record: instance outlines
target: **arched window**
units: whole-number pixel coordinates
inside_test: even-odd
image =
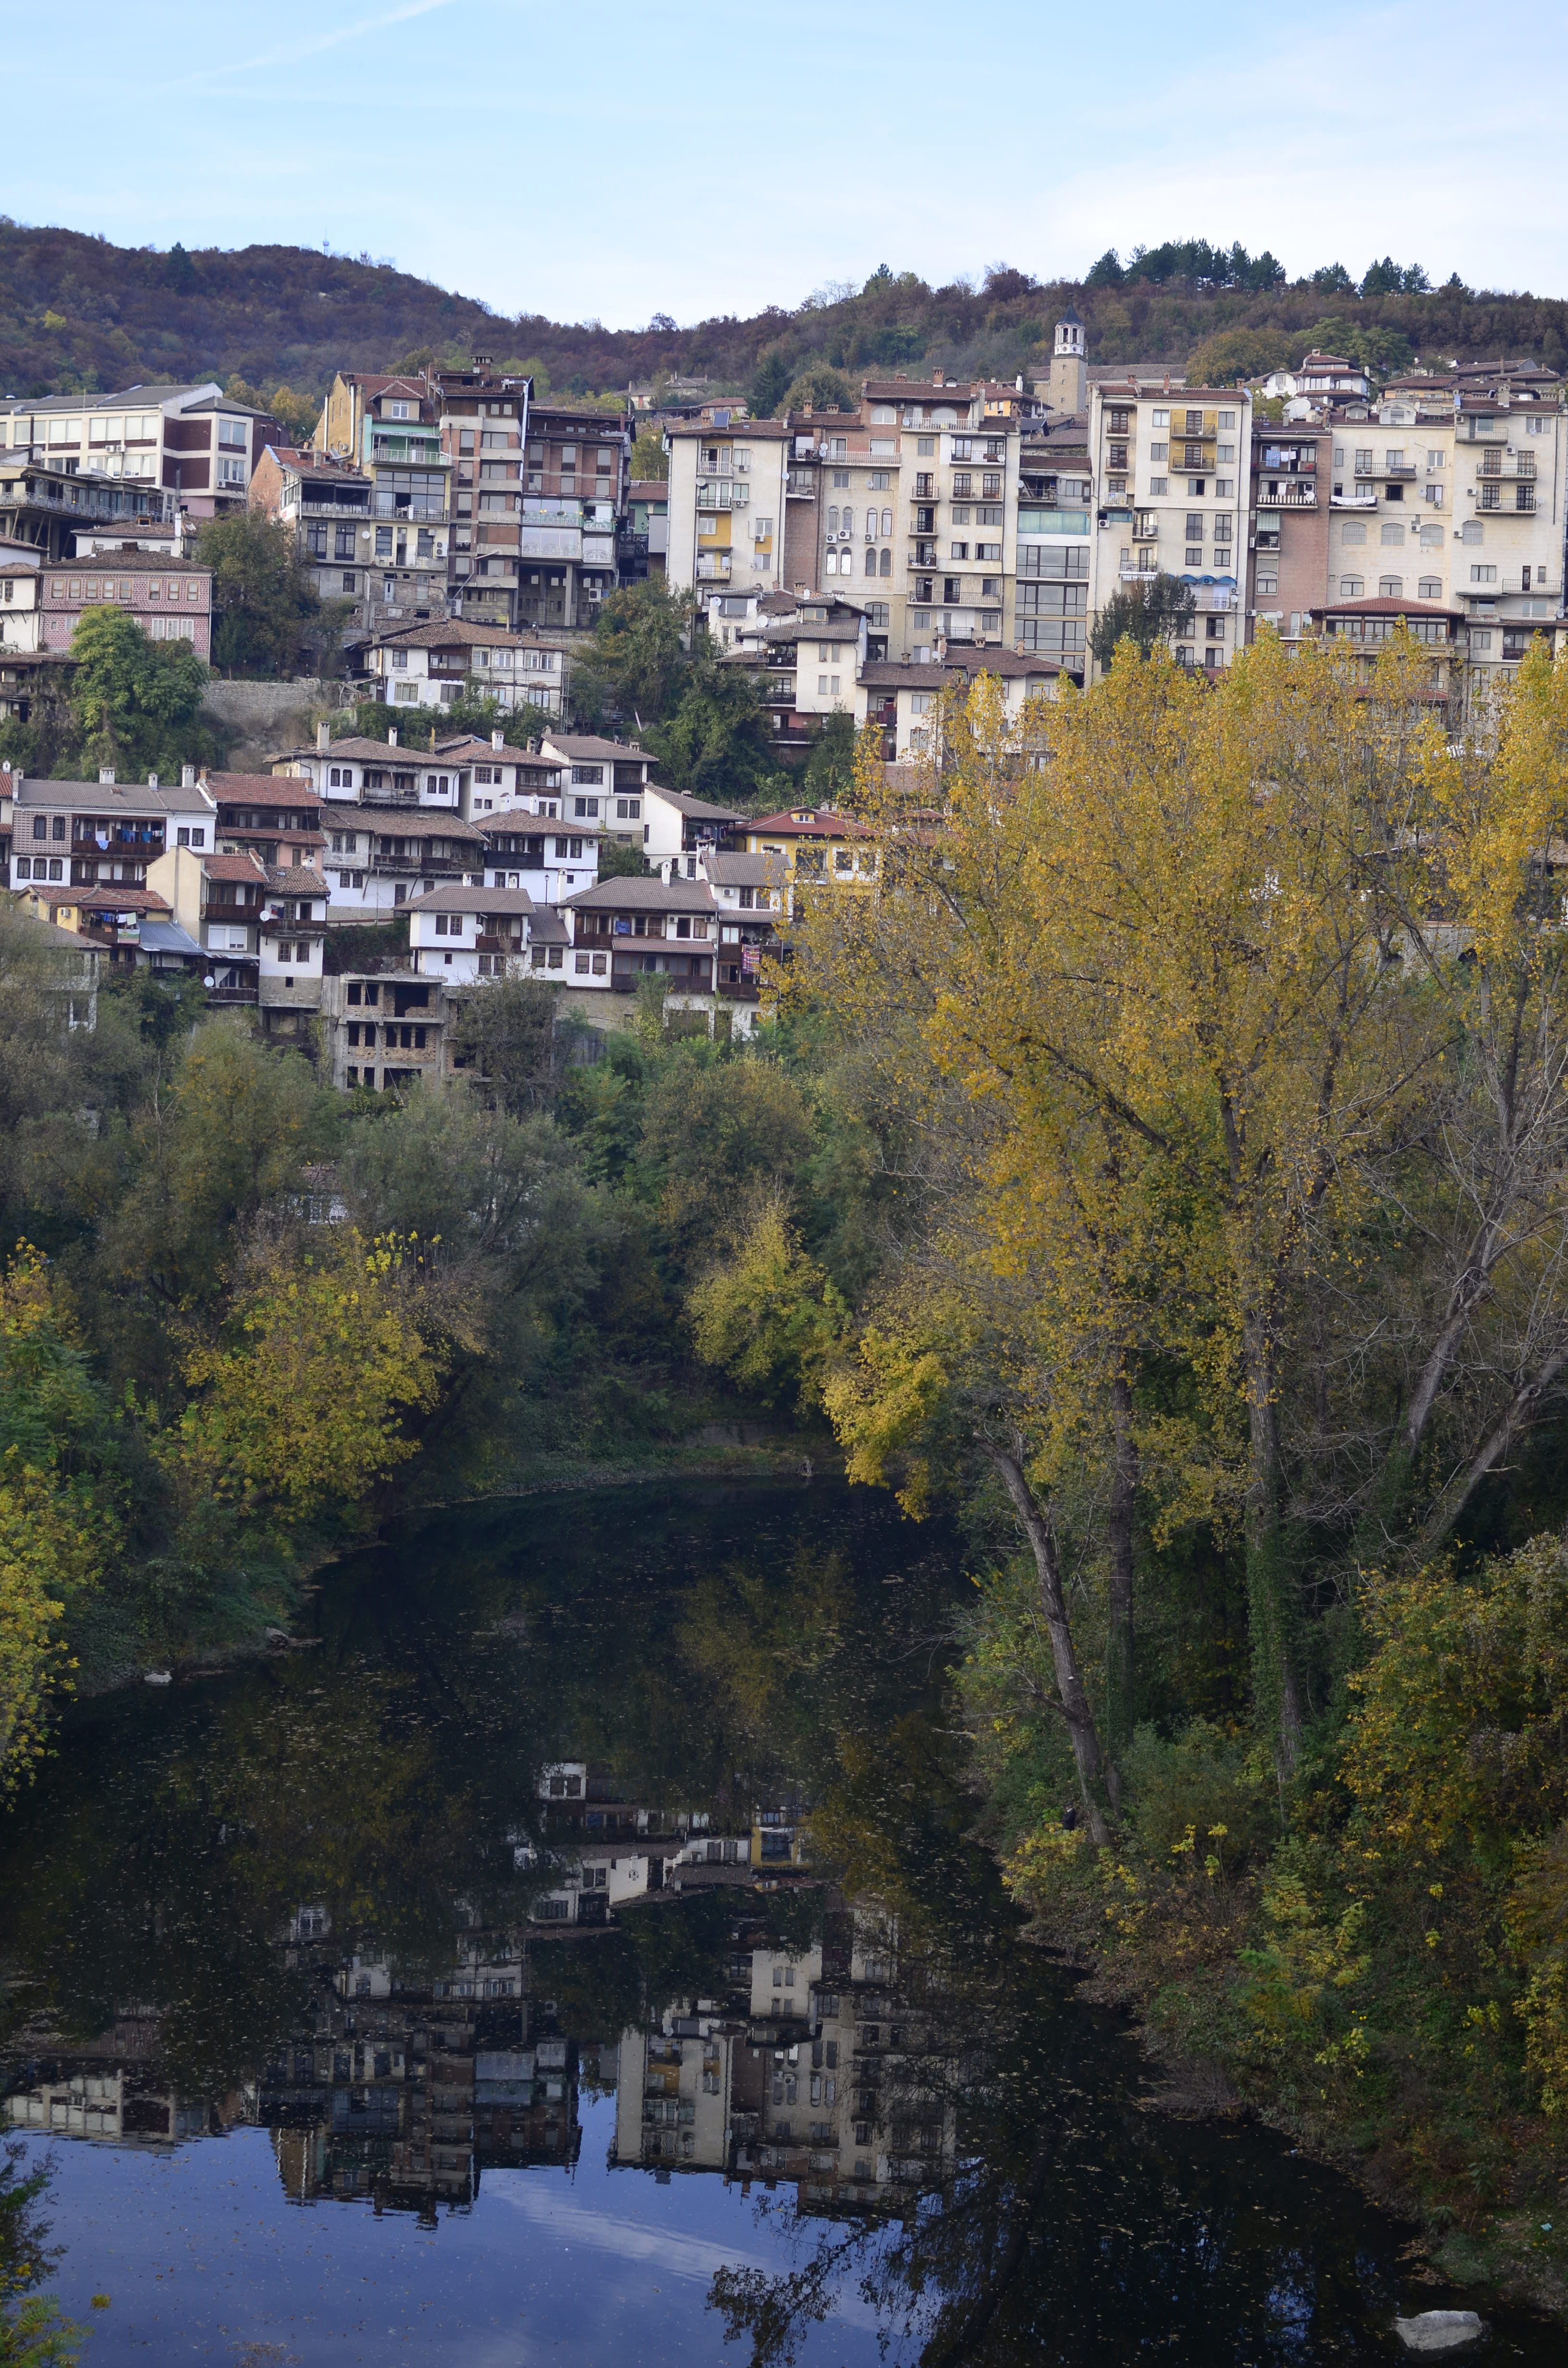
[[[892,553],[890,549],[885,548],[881,552],[880,572],[882,576],[890,576],[892,572]]]
[[[1421,577],[1418,586],[1418,596],[1424,601],[1440,601],[1442,597],[1442,586],[1441,577]]]
[[[854,529],[854,515],[852,507],[845,506],[842,514],[842,533],[846,538],[852,536]]]
[[[1398,575],[1386,575],[1380,578],[1379,593],[1381,598],[1399,598],[1403,597],[1403,577]]]
[[[836,505],[829,506],[827,516],[827,533],[830,538],[835,538],[838,531],[838,508]]]
[[[893,529],[892,509],[884,507],[881,514],[881,533],[884,538],[891,538]]]
[[[1364,580],[1357,575],[1346,575],[1341,577],[1339,586],[1340,597],[1346,599],[1364,597],[1365,587]]]
[[[868,546],[865,554],[865,575],[873,577],[877,575],[877,553],[874,547]]]

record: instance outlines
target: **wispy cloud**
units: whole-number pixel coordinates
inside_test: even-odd
[[[244,61],[212,67],[184,79],[176,87],[229,81],[239,75],[297,64],[343,44],[459,4],[457,0],[405,0],[407,4],[279,47]]]

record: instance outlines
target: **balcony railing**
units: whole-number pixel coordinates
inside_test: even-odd
[[[1534,487],[1520,481],[1511,484],[1512,498],[1506,501],[1502,498],[1505,487],[1494,480],[1482,483],[1476,506],[1478,511],[1490,516],[1533,516],[1539,513]]]
[[[1358,489],[1350,495],[1336,493],[1331,495],[1331,507],[1337,509],[1354,509],[1368,510],[1377,507],[1377,494],[1370,489],[1364,493]]]
[[[1272,509],[1289,507],[1301,509],[1316,507],[1316,486],[1292,482],[1267,481],[1259,488],[1258,507]]]
[[[444,522],[449,515],[443,500],[428,501],[411,496],[377,491],[373,498],[369,515],[380,518]]]
[[[1500,451],[1489,450],[1483,455],[1478,473],[1478,480],[1534,481],[1537,475],[1537,462],[1534,454],[1504,454]]]

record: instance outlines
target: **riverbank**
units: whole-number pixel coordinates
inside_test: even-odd
[[[81,1608],[69,1643],[76,1665],[71,1691],[79,1699],[97,1698],[165,1674],[182,1679],[206,1675],[302,1645],[291,1630],[323,1575],[344,1556],[394,1535],[398,1523],[430,1513],[573,1494],[655,1487],[677,1482],[807,1480],[842,1472],[842,1459],[830,1439],[770,1424],[747,1415],[699,1423],[685,1440],[650,1449],[641,1440],[600,1455],[558,1452],[517,1459],[507,1472],[490,1474],[484,1486],[451,1494],[413,1486],[364,1531],[305,1543],[291,1570],[271,1569],[264,1596],[238,1595],[229,1600],[227,1621],[204,1605],[197,1630],[136,1628],[128,1600],[90,1599]]]

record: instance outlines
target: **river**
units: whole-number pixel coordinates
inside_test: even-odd
[[[56,1754],[0,1828],[3,2089],[28,2160],[49,2160],[52,2290],[92,2330],[87,2368],[181,2358],[271,2367],[428,2360],[619,2368],[619,2363],[1038,2363],[1377,2362],[1399,2356],[1395,2312],[1480,2307],[1488,2361],[1560,2361],[1562,2331],[1424,2273],[1408,2228],[1256,2124],[1167,2114],[1135,2041],[1019,1933],[989,1858],[976,1846],[944,1676],[965,1582],[953,1538],[904,1521],[886,1498],[819,1480],[534,1500],[428,1515],[325,1574],[297,1649],[165,1689],[140,1687],[72,1709]]]

